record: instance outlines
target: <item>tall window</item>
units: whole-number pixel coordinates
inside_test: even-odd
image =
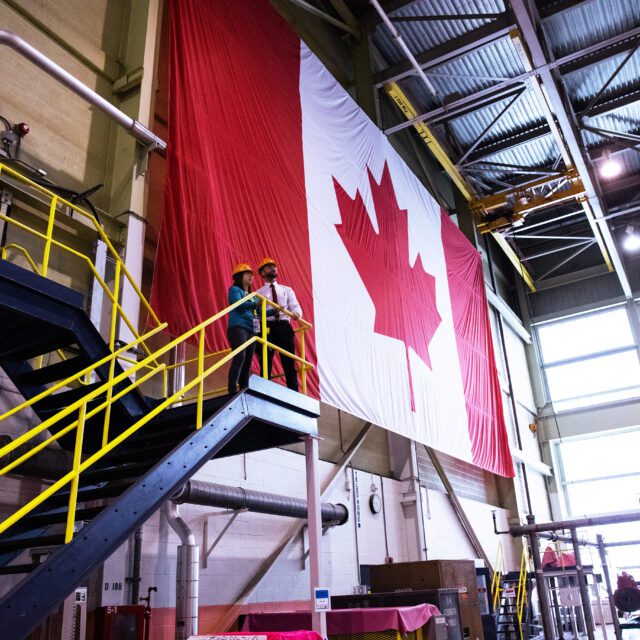
[[[556,411],[568,410],[608,402],[623,400],[640,396],[640,361],[637,346],[634,339],[626,306],[610,308],[537,325],[537,329],[543,365],[550,395]]]
[[[620,430],[554,441],[555,467],[566,514],[570,517],[592,516],[621,511],[638,510],[640,506],[640,467],[637,462],[640,449],[640,427],[629,430]],[[619,569],[629,570],[636,578],[640,577],[640,544],[630,546],[610,547],[608,551],[612,564]],[[597,532],[604,536],[606,542],[639,540],[638,523],[634,522],[585,530],[591,539]]]

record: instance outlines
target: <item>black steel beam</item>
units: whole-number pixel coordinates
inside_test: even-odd
[[[549,126],[545,124],[534,128],[528,129],[511,136],[476,149],[467,159],[466,164],[470,164],[531,141],[552,134]]]
[[[476,106],[482,108],[495,101],[502,99],[516,91],[531,77],[536,75],[536,70],[529,71],[504,81],[498,85],[475,92],[462,97],[444,106],[419,115],[416,120],[426,122],[430,124],[474,111]],[[635,46],[635,40],[640,37],[640,27],[639,27],[613,37],[604,42],[595,44],[580,51],[569,54],[551,63],[547,63],[538,70],[561,69],[559,70],[584,68],[597,61],[608,58],[620,52],[616,48],[620,43],[624,43],[624,50],[628,50]],[[378,85],[388,72],[402,65],[396,65],[373,76]],[[411,122],[407,121],[387,129],[385,133],[389,134],[411,125]],[[424,57],[428,57],[441,48],[439,47],[415,57],[419,60]],[[432,68],[431,64],[427,65],[425,69]],[[408,70],[405,76],[412,75]],[[602,58],[594,57],[601,54]],[[465,38],[471,34],[466,34]]]
[[[431,69],[441,65],[451,60],[483,47],[498,39],[507,36],[511,30],[516,28],[509,15],[505,14],[491,23],[460,36],[416,56],[417,61],[424,70]],[[374,83],[379,87],[389,82],[396,81],[416,73],[409,62],[403,62],[392,66],[374,75]]]
[[[559,0],[559,1],[547,4],[539,9],[540,17],[544,19],[557,15],[591,1],[592,0]]]
[[[564,63],[560,62],[559,68],[562,75],[567,75],[573,72],[603,61],[616,55],[630,51],[635,46],[640,34],[636,34],[613,44],[605,46],[596,51],[584,56]]]
[[[617,109],[640,101],[640,83],[638,83],[623,94],[606,98],[589,109],[588,117],[590,118],[609,113]],[[588,102],[582,100],[581,104],[575,105],[576,112],[582,111]]]

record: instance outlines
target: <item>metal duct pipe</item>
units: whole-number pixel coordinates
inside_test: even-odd
[[[274,494],[250,490],[194,480],[189,480],[170,500],[176,504],[185,503],[224,508],[235,510],[244,509],[261,513],[307,519],[307,504],[305,500]],[[322,521],[323,526],[333,526],[345,524],[348,519],[348,508],[342,504],[322,503],[321,507]]]
[[[534,533],[547,532],[560,530],[599,526],[621,523],[640,521],[640,511],[631,511],[607,515],[590,517],[536,524],[519,525],[510,527],[508,532],[514,537],[517,537]]]
[[[69,452],[62,449],[46,448],[22,463],[11,472],[16,475],[52,480],[57,480],[73,468],[73,452]],[[0,465],[5,466],[11,463],[30,450],[30,446],[26,444],[6,454],[0,458]],[[13,438],[6,434],[0,434],[0,448],[12,443]]]
[[[438,98],[438,94],[433,84],[428,79],[424,71],[397,29],[381,5],[377,0],[370,0],[370,3],[374,8],[383,22],[388,28],[394,39],[427,89],[434,97]]]
[[[37,49],[15,34],[5,30],[0,30],[0,45],[6,45],[41,69],[84,100],[102,111],[144,145],[159,150],[165,150],[167,145],[165,141],[157,136],[146,127],[123,112],[97,93],[85,85]]]
[[[176,597],[175,640],[185,640],[198,633],[198,593],[199,571],[199,548],[195,543],[195,537],[191,529],[179,515],[179,506],[168,500],[164,507],[164,514],[169,524],[179,536],[181,543],[177,550]]]
[[[142,551],[143,532],[141,526],[134,532],[131,584],[132,585],[130,603],[132,605],[138,605],[140,601],[139,591],[140,592],[141,573]]]

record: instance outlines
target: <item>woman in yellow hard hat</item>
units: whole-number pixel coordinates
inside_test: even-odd
[[[254,326],[253,322],[254,312],[257,306],[257,299],[253,298],[233,309],[229,314],[229,320],[227,334],[232,350],[236,349],[254,336]],[[237,392],[238,383],[241,389],[248,387],[248,381],[255,350],[255,342],[234,356],[228,374],[228,391],[231,395]],[[229,305],[234,304],[250,294],[253,281],[253,271],[249,264],[241,263],[234,267],[232,274],[233,278],[233,284],[229,289],[228,295]]]

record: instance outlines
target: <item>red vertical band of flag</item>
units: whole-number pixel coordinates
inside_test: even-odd
[[[441,217],[441,231],[447,271],[454,325],[469,424],[469,435],[471,440],[473,461],[476,465],[500,475],[512,477],[514,472],[504,420],[501,393],[497,372],[487,305],[481,257],[443,210]]]
[[[244,261],[256,266],[265,255],[276,259],[280,273],[279,281],[294,288],[306,319],[313,324],[313,302],[304,173],[299,90],[300,40],[266,1],[260,0],[169,0],[169,135],[163,217],[154,275],[152,303],[162,321],[168,321],[171,332],[178,335],[226,307],[233,265]],[[226,318],[212,326],[207,335],[207,349],[213,351],[225,347]],[[308,336],[306,356],[313,362],[316,358],[312,334]],[[310,393],[317,396],[319,388],[314,374],[309,379]],[[257,287],[263,283],[256,277]]]

